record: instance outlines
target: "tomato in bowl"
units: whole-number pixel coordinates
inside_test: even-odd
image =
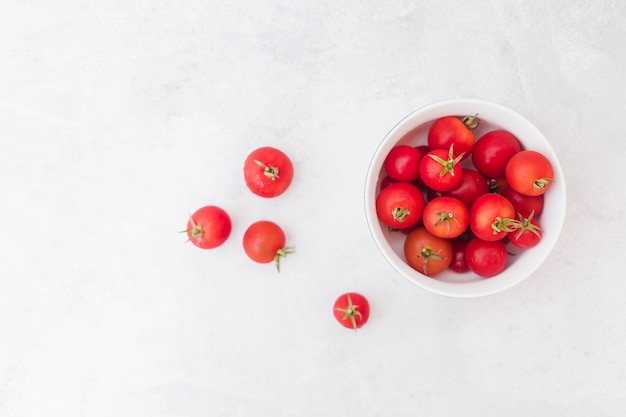
[[[377,148],[370,163],[365,182],[365,209],[368,225],[373,239],[383,256],[398,273],[416,285],[437,294],[459,298],[471,298],[495,294],[510,288],[527,278],[548,258],[559,237],[564,221],[566,209],[566,187],[564,175],[558,158],[547,139],[533,124],[515,111],[496,103],[475,99],[454,99],[431,104],[412,112],[391,129]],[[437,120],[453,116],[460,120],[470,118],[476,145],[485,136],[497,136],[494,143],[505,143],[502,154],[506,154],[506,144],[510,143],[509,134],[518,139],[520,147],[514,152],[531,151],[541,154],[552,167],[551,178],[542,178],[533,183],[546,188],[537,192],[543,201],[539,220],[541,224],[541,239],[533,248],[522,249],[509,243],[506,237],[502,236],[509,253],[505,269],[493,276],[486,277],[471,270],[460,272],[448,268],[432,276],[428,276],[412,267],[407,260],[404,246],[409,232],[391,228],[381,222],[376,209],[376,200],[388,176],[383,162],[395,146],[410,146],[421,149],[423,162],[428,156],[429,130]],[[449,152],[450,158],[440,152],[441,157],[430,157],[443,163],[455,160],[475,176],[489,158],[481,155],[479,166],[473,166],[471,154],[472,141],[464,138],[465,154]],[[484,175],[486,181],[490,181],[489,192],[504,194],[501,189],[491,187],[497,184],[506,184],[504,177],[492,178],[488,175]],[[521,223],[514,215],[504,221],[503,231],[516,230]],[[447,193],[429,189],[425,194],[427,201]],[[500,166],[492,172],[499,173],[504,169]],[[516,180],[508,179],[519,190]],[[445,171],[453,172],[449,163]],[[469,241],[473,234],[468,226]]]

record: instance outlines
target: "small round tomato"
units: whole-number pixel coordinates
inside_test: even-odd
[[[267,263],[274,262],[278,271],[280,272],[280,259],[293,252],[293,248],[286,246],[286,237],[284,232],[280,226],[273,222],[265,220],[261,220],[250,225],[245,232],[243,238],[243,244],[244,250],[248,257],[254,261],[260,263]]]
[[[450,262],[449,268],[455,272],[460,273],[468,272],[469,268],[465,259],[465,251],[468,241],[467,239],[463,238],[456,238],[452,240],[452,251],[453,249],[451,264]]]
[[[408,264],[414,269],[427,276],[434,276],[448,268],[452,259],[452,245],[451,240],[435,236],[423,227],[418,227],[407,235],[404,244],[404,253]]]
[[[380,221],[387,226],[394,229],[402,229],[410,227],[414,225],[422,218],[422,214],[425,204],[424,196],[420,190],[415,186],[411,184],[402,182],[398,182],[389,185],[380,191],[376,199],[376,207],[377,215]]]
[[[437,119],[429,129],[427,137],[428,143],[428,147],[432,150],[439,149],[448,150],[452,145],[457,155],[461,156],[461,159],[466,159],[470,154],[475,144],[475,136],[473,131],[478,125],[478,120],[475,116],[467,117],[462,120],[453,116],[448,116]]]
[[[443,196],[434,199],[427,203],[424,209],[422,218],[425,227],[429,232],[438,237],[447,238],[452,238],[460,236],[468,227],[468,221],[469,213],[466,205],[456,198]]]
[[[272,147],[261,147],[249,154],[244,163],[244,175],[245,183],[252,193],[265,198],[271,198],[276,197],[284,193],[292,182],[294,171],[292,162],[284,152]]]
[[[462,178],[462,169],[460,164],[461,156],[455,156],[453,146],[450,146],[449,150],[437,149],[431,151],[422,158],[420,164],[420,177],[423,183],[430,189],[441,192],[448,191],[456,187],[460,182]]]
[[[512,245],[521,248],[530,248],[535,246],[540,242],[543,232],[538,221],[534,217],[534,213],[530,213],[532,214],[526,218],[520,214],[519,215],[520,227],[516,230],[508,234],[509,241]]]
[[[524,195],[533,196],[540,195],[546,192],[554,181],[553,167],[548,159],[542,154],[538,152],[530,150],[524,150],[514,155],[509,161],[506,167],[505,175],[509,186],[519,193]]]
[[[508,258],[508,254],[505,243],[501,240],[495,241],[487,241],[477,238],[472,238],[467,244],[465,252],[465,259],[470,270],[479,276],[487,278],[492,277],[502,272],[506,267]]]
[[[489,193],[478,197],[470,209],[469,214],[469,222],[470,228],[476,237],[486,241],[494,241],[502,239],[510,232],[514,230],[518,224],[515,218],[515,211],[512,203],[500,194]]]
[[[345,327],[356,330],[364,325],[368,320],[370,312],[369,304],[367,300],[363,295],[353,292],[340,295],[336,300],[334,304],[333,311],[335,317],[338,322]]]
[[[443,193],[444,196],[453,197],[461,201],[469,208],[478,197],[488,192],[489,190],[486,179],[479,173],[475,170],[471,169],[463,169],[462,179],[456,187]]]
[[[229,238],[232,228],[232,223],[230,218],[226,211],[219,207],[215,206],[206,206],[199,209],[191,215],[187,223],[187,227],[186,232],[190,241],[196,246],[203,249],[210,249],[215,248],[223,244]]]
[[[408,182],[415,182],[419,177],[419,165],[422,155],[418,149],[414,147],[406,145],[397,145],[391,149],[384,162],[384,167],[389,177],[397,181]]]
[[[487,133],[477,140],[472,155],[472,163],[477,170],[486,177],[491,178],[499,177],[504,175],[506,166],[511,157],[521,150],[521,145],[518,139],[508,131],[502,130],[496,130]]]
[[[544,195],[530,196],[524,195],[519,193],[510,187],[507,187],[500,193],[513,204],[516,213],[521,214],[524,218],[528,218],[533,212],[535,217],[540,215],[543,209],[544,203]]]

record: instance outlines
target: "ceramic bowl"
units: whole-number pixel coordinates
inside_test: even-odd
[[[562,169],[556,154],[543,134],[529,121],[511,109],[495,103],[474,99],[455,99],[430,104],[415,111],[404,118],[386,135],[374,153],[367,174],[365,188],[365,209],[368,225],[375,243],[386,260],[399,274],[418,286],[437,294],[460,298],[480,297],[495,294],[510,288],[527,278],[547,259],[556,243],[563,225],[566,211],[566,185]],[[477,141],[484,134],[492,130],[501,129],[507,130],[518,138],[523,148],[537,151],[543,153],[553,165],[555,181],[544,195],[544,208],[540,218],[543,231],[543,237],[538,245],[530,249],[520,250],[507,245],[515,255],[509,257],[506,269],[495,277],[483,278],[471,272],[461,273],[447,270],[433,277],[425,276],[409,266],[403,253],[404,233],[391,231],[378,220],[376,212],[375,202],[381,179],[385,177],[383,165],[386,156],[393,147],[400,144],[407,144],[412,146],[427,145],[427,130],[436,119],[446,116],[463,116],[479,115],[480,125],[475,131]],[[470,157],[464,164],[472,163]]]

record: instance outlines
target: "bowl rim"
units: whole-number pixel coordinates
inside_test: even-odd
[[[561,164],[549,142],[536,126],[520,114],[505,106],[494,102],[472,98],[458,98],[438,101],[418,108],[408,114],[392,127],[377,146],[367,170],[364,193],[365,216],[370,233],[379,251],[395,271],[414,284],[433,293],[454,298],[471,298],[482,297],[502,292],[516,285],[527,278],[544,263],[550,254],[559,237],[564,223],[566,207],[566,185]],[[393,146],[409,132],[439,117],[450,115],[467,115],[467,107],[478,110],[471,113],[488,114],[495,112],[518,128],[511,131],[525,129],[541,140],[542,150],[552,163],[558,183],[557,190],[551,198],[557,198],[562,201],[554,215],[555,220],[551,222],[550,235],[544,237],[540,243],[541,251],[536,251],[534,262],[520,264],[518,275],[502,274],[495,277],[468,282],[449,282],[425,276],[414,270],[394,251],[384,235],[376,215],[375,200],[379,177],[384,157]],[[508,124],[500,128],[512,129]],[[419,123],[414,123],[418,120],[427,119]]]

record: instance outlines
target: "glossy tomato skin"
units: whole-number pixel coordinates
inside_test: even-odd
[[[408,263],[412,268],[425,275],[431,277],[436,275],[448,268],[452,259],[452,243],[450,239],[440,238],[431,234],[423,226],[417,228],[407,235],[404,244],[404,253]]]
[[[420,178],[427,187],[435,191],[443,192],[448,191],[456,187],[460,182],[462,178],[462,168],[458,160],[454,161],[451,157],[452,151],[440,149],[435,149],[426,154],[421,160],[419,169],[420,173]],[[448,166],[445,166],[437,160],[447,162]]]
[[[506,267],[508,259],[508,254],[505,243],[501,240],[495,241],[485,241],[478,238],[472,238],[467,244],[465,252],[465,259],[470,270],[481,277],[487,278],[492,277],[502,272]]]
[[[271,147],[262,147],[255,150],[249,154],[244,163],[244,175],[245,183],[252,193],[265,198],[271,198],[276,197],[284,193],[290,185],[293,179],[294,171],[293,165],[290,159],[285,153],[278,149]]]
[[[518,139],[508,131],[502,130],[495,130],[485,134],[477,140],[472,153],[472,162],[475,168],[483,175],[488,178],[495,178],[504,176],[507,163],[512,157],[521,150],[521,145]]]
[[[416,224],[422,218],[422,214],[425,204],[424,196],[420,190],[413,184],[401,182],[390,184],[380,191],[376,199],[376,209],[379,220],[385,225],[394,229],[401,229],[408,228]]]
[[[544,203],[544,195],[530,196],[524,195],[519,193],[510,187],[507,187],[500,193],[513,204],[516,213],[521,214],[524,218],[528,218],[532,213],[535,217],[540,215],[543,209]]]
[[[415,182],[419,177],[419,165],[422,155],[418,149],[414,147],[406,145],[397,145],[391,149],[384,162],[384,167],[389,177],[397,181],[408,182]]]
[[[449,268],[455,272],[460,273],[464,273],[470,270],[465,259],[465,250],[468,243],[468,240],[464,238],[457,238],[452,240],[452,250],[453,248],[452,259]]]
[[[361,294],[355,292],[351,292],[340,295],[336,300],[333,307],[333,313],[337,321],[344,327],[355,330],[362,327],[369,320],[370,308],[368,300]]]
[[[465,204],[467,208],[470,208],[474,201],[480,196],[487,193],[489,189],[486,178],[474,169],[464,168],[462,172],[462,178],[458,185],[454,188],[448,191],[442,193],[442,195],[456,198]]]
[[[229,238],[232,228],[232,223],[230,217],[226,211],[219,207],[211,205],[200,208],[191,215],[187,223],[187,227],[186,232],[190,242],[196,246],[203,249],[212,249],[222,245]]]
[[[261,220],[250,225],[245,232],[243,238],[243,244],[244,250],[248,257],[252,260],[259,263],[269,263],[274,261],[279,272],[280,270],[280,258],[292,252],[291,248],[286,246],[286,237],[284,232],[279,225],[271,221]]]
[[[468,158],[475,144],[475,136],[473,131],[467,127],[465,123],[459,118],[452,116],[448,116],[437,119],[429,129],[427,137],[428,142],[428,146],[431,150],[442,149],[446,151],[453,145],[456,156],[463,154],[462,159]]]
[[[425,227],[429,232],[438,237],[445,238],[454,238],[460,236],[467,229],[469,221],[469,212],[465,204],[456,198],[443,196],[434,199],[427,203],[424,209],[422,218]]]
[[[509,186],[519,193],[524,195],[533,196],[544,194],[550,187],[554,180],[553,168],[549,160],[542,154],[536,151],[530,150],[524,150],[514,155],[507,164],[505,174],[506,179]]]
[[[512,203],[500,194],[489,193],[478,197],[471,207],[469,215],[470,220],[469,225],[472,232],[476,237],[486,241],[494,241],[502,239],[516,226],[515,211]]]

